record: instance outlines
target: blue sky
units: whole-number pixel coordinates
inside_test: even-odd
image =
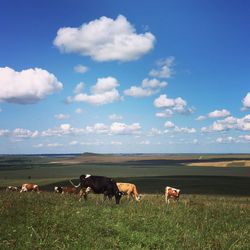
[[[0,8],[0,153],[5,154],[38,153],[79,153],[88,151],[102,153],[249,153],[250,139],[250,10],[250,3],[246,1],[115,1],[108,0],[97,1],[13,1],[1,0]]]

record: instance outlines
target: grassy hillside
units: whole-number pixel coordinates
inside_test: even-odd
[[[173,203],[168,206],[165,205],[163,196],[144,196],[141,202],[128,202],[123,199],[120,205],[115,205],[114,201],[102,203],[102,196],[92,195],[88,202],[79,202],[77,197],[69,196],[63,196],[52,193],[10,193],[0,192],[0,249],[118,249],[248,249],[250,245],[249,235],[250,231],[250,198],[212,196],[182,195],[179,203]]]

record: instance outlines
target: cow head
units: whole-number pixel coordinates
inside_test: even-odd
[[[54,191],[58,193],[62,193],[62,187],[57,187],[57,185],[54,189]]]
[[[123,192],[117,191],[116,193],[115,191],[115,196],[116,204],[119,204],[121,198],[123,194]]]

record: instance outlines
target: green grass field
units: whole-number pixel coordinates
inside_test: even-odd
[[[102,196],[91,195],[87,202],[79,202],[77,197],[69,196],[62,196],[57,194],[44,192],[39,194],[33,193],[10,193],[0,192],[0,217],[1,221],[0,228],[0,249],[110,249],[249,249],[250,243],[250,198],[244,197],[239,198],[214,196],[183,195],[178,203],[165,204],[163,195],[147,195],[142,198],[141,202],[129,201],[123,198],[120,205],[115,205],[114,200],[102,203]]]
[[[0,249],[145,249],[250,249],[250,167],[243,167],[242,162],[238,164],[230,164],[226,167],[198,167],[188,166],[187,163],[200,161],[198,155],[170,155],[165,158],[152,156],[145,158],[141,155],[132,157],[96,156],[87,156],[89,158],[68,156],[60,158],[33,156],[4,156],[0,158]],[[128,201],[123,197],[120,205],[107,201],[103,203],[101,196],[91,194],[87,202],[79,202],[77,196],[63,196],[52,192],[55,185],[70,185],[68,180],[72,178],[76,184],[81,174],[102,175],[112,177],[117,181],[136,183],[139,193],[143,194],[141,202]],[[26,182],[32,182],[38,184],[43,192],[39,194],[34,193],[4,192],[5,187],[9,185],[20,185]],[[181,197],[178,203],[172,202],[168,207],[165,203],[163,194],[166,185],[177,187],[181,189]],[[202,157],[205,162],[214,162],[248,159],[250,155],[206,155]]]

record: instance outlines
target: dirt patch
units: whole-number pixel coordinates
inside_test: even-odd
[[[212,162],[198,162],[186,164],[188,166],[206,167],[250,167],[250,161],[242,160],[238,161],[228,161]]]

